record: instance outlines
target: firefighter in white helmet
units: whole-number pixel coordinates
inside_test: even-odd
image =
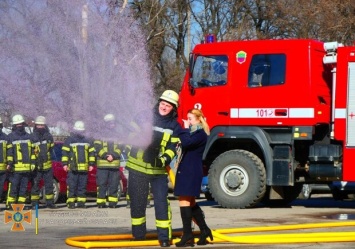
[[[33,142],[32,137],[29,133],[26,132],[25,128],[27,125],[22,115],[18,114],[12,117],[12,131],[9,135],[9,142],[7,148],[7,169],[11,172],[9,177],[10,182],[8,190],[8,196],[6,206],[9,209],[13,203],[25,203],[26,197],[27,186],[30,179],[31,170],[34,166],[36,157],[35,152],[35,146]]]
[[[158,102],[153,111],[153,127],[148,127],[149,133],[153,130],[150,144],[145,148],[138,146],[127,146],[128,160],[126,167],[129,171],[128,190],[130,200],[132,231],[133,237],[137,240],[145,239],[146,233],[146,199],[149,192],[149,183],[151,186],[151,190],[153,195],[157,229],[159,242],[161,247],[169,247],[172,233],[171,224],[171,212],[168,197],[168,188],[167,173],[165,168],[172,160],[175,155],[175,147],[179,140],[176,136],[176,132],[181,128],[177,121],[178,94],[171,90],[166,90],[160,97]],[[136,127],[135,134],[132,141],[145,135],[143,126],[150,123],[145,116],[136,118],[133,126]]]
[[[97,171],[96,175],[97,191],[97,204],[98,208],[106,208],[106,193],[108,196],[108,208],[116,208],[118,200],[118,189],[120,182],[120,177],[119,173],[121,153],[121,147],[118,140],[115,136],[116,132],[115,131],[116,126],[115,117],[113,114],[108,114],[104,116],[104,124],[101,135],[102,136],[100,140],[95,140],[94,144],[96,152],[97,158]]]
[[[7,160],[6,151],[8,140],[8,135],[2,132],[3,127],[3,123],[1,117],[0,118],[0,202],[2,202],[3,193],[3,189],[5,181],[7,177],[7,172],[6,174],[7,166]]]
[[[54,146],[54,140],[52,135],[50,134],[49,129],[46,123],[46,118],[43,116],[38,116],[35,120],[35,125],[33,131],[33,141],[37,148],[36,153],[36,164],[32,174],[33,174],[33,183],[31,191],[31,195],[32,209],[35,209],[38,204],[40,196],[40,189],[39,184],[42,179],[44,180],[44,184],[46,204],[47,208],[54,209],[58,207],[54,204],[53,181],[53,173],[51,157],[51,151]]]
[[[67,194],[67,202],[68,208],[73,209],[75,208],[75,202],[77,202],[77,208],[86,208],[86,191],[88,175],[88,171],[92,171],[95,163],[95,151],[93,143],[90,139],[86,138],[84,134],[85,130],[85,125],[83,121],[76,121],[73,128],[73,132],[71,134],[64,142],[62,149],[62,160],[63,168],[67,173],[68,171],[67,180],[68,189]]]

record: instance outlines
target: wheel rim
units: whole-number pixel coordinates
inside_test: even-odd
[[[244,168],[239,165],[232,164],[224,168],[220,175],[219,182],[221,187],[226,194],[233,196],[237,196],[241,195],[247,190],[249,183],[249,177],[247,172]]]
[[[40,190],[39,197],[40,197],[39,199],[41,203],[45,203],[46,202],[45,195],[45,188],[43,185],[42,188]],[[53,199],[55,203],[58,200],[59,194],[57,187],[56,189],[56,185],[57,184],[53,183],[53,194],[54,198]]]
[[[303,195],[305,198],[309,198],[310,194],[310,188],[308,184],[304,184],[302,188],[302,191]]]

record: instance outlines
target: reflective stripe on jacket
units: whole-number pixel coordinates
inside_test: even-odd
[[[52,148],[54,147],[54,143],[52,135],[49,132],[44,134],[45,135],[41,136],[37,133],[33,133],[35,143],[33,144],[35,145],[36,163],[38,170],[47,170],[51,168],[52,167],[51,152]]]
[[[120,146],[118,143],[96,140],[94,143],[95,148],[97,155],[97,167],[100,168],[118,168],[120,167],[120,163],[121,151]],[[108,154],[113,156],[113,161],[109,162],[106,158]]]
[[[76,135],[73,135],[68,138],[65,141],[62,148],[62,161],[63,165],[68,165],[70,170],[77,171],[87,171],[89,166],[94,166],[95,162],[95,148],[89,140],[84,137]]]
[[[7,158],[8,164],[13,165],[15,172],[29,172],[31,169],[31,164],[34,164],[36,157],[34,152],[35,146],[32,141],[31,135],[26,132],[20,133],[14,130],[9,136],[9,142],[7,146]]]
[[[179,140],[176,135],[179,128],[180,127],[175,118],[165,117],[159,116],[159,114],[155,113],[156,117],[155,118],[153,129],[153,136],[151,140],[151,144],[147,148],[143,149],[136,146],[127,146],[128,154],[128,159],[126,167],[129,169],[132,169],[142,173],[149,174],[166,174],[165,167],[154,167],[161,156],[165,158],[165,164],[169,165],[175,155],[175,147]],[[138,124],[134,123],[135,132],[129,136],[131,137],[138,136],[142,136],[141,131]]]
[[[7,152],[6,154],[8,140],[8,136],[0,131],[0,172],[2,171],[6,171],[7,163]]]

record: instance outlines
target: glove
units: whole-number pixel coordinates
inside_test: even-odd
[[[36,169],[36,165],[35,164],[31,164],[31,171],[35,171]]]
[[[166,157],[162,156],[163,157],[156,158],[155,163],[155,167],[159,167],[161,168],[166,166]]]
[[[14,171],[14,167],[13,164],[9,164],[8,166],[7,164],[7,169],[9,172],[13,172]]]
[[[63,168],[64,171],[67,172],[69,171],[67,170],[69,170],[67,165],[64,165]]]

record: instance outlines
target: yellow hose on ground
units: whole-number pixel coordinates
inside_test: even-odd
[[[355,222],[330,222],[326,223],[315,223],[305,224],[285,225],[265,227],[236,228],[226,229],[220,229],[212,231],[214,238],[213,243],[227,243],[250,244],[274,244],[297,243],[342,242],[355,242],[355,232],[344,232],[302,233],[280,234],[273,234],[234,236],[227,236],[222,234],[235,234],[257,232],[278,231],[302,229],[340,227],[355,226]],[[134,237],[130,234],[106,235],[91,235],[74,237],[70,237],[65,240],[66,244],[77,247],[86,248],[140,247],[149,246],[159,246],[159,242],[156,234],[151,233],[146,235],[147,240],[141,241],[131,241]],[[175,175],[173,170],[169,166],[165,166],[173,187],[175,184]],[[177,239],[171,240],[171,245],[181,240],[177,237],[182,235],[182,232],[173,232],[172,236]],[[194,232],[195,236],[199,234],[199,232]]]
[[[271,234],[235,236],[227,236],[222,234],[232,234],[256,232],[275,231],[322,228],[339,227],[355,226],[355,222],[330,222],[326,223],[314,223],[306,224],[286,225],[266,227],[241,228],[225,229],[220,229],[212,231],[214,238],[213,243],[227,243],[250,244],[275,244],[298,243],[341,242],[355,242],[355,232],[327,232],[305,233],[275,234]],[[143,241],[129,241],[133,238],[131,234],[107,235],[92,235],[66,238],[65,242],[69,245],[84,248],[100,248],[104,247],[108,248],[117,247],[132,247],[155,246],[159,246],[159,242],[157,239],[157,235],[151,233],[146,236],[147,240]],[[183,232],[174,232],[173,237],[181,236]],[[174,239],[170,242],[174,244],[181,239]],[[200,233],[198,232],[194,232],[195,235]]]

